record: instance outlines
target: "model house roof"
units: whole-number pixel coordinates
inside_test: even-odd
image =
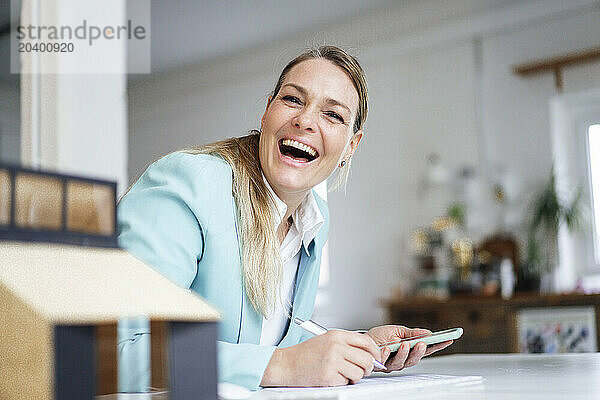
[[[188,290],[179,287],[168,279],[124,250],[37,243],[9,242],[0,242],[0,291],[7,291],[26,305],[47,322],[68,325],[105,323],[116,322],[119,318],[143,315],[153,320],[176,321],[197,321],[218,320],[218,312],[197,295]]]

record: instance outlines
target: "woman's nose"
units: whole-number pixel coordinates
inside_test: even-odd
[[[295,116],[292,122],[295,128],[308,132],[316,132],[316,121],[315,112],[308,109],[304,109]]]

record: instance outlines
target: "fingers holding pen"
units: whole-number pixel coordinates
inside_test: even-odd
[[[373,371],[374,368],[373,363],[373,358],[371,354],[363,349],[352,346],[348,346],[344,353],[345,360],[361,368],[362,372],[362,377],[370,375]]]
[[[346,334],[331,332],[323,335],[327,343],[323,353],[324,359],[323,371],[326,371],[325,386],[335,386],[359,382],[363,377],[371,374],[373,367],[373,358],[369,352],[362,348],[353,346],[351,339]]]
[[[359,333],[337,330],[331,330],[293,346],[276,349],[268,365],[261,382],[261,386],[337,386],[356,382],[373,372],[373,359],[380,361],[385,355],[370,337]]]
[[[368,376],[370,373],[365,373],[365,367],[356,364],[352,361],[345,360],[348,361],[344,363],[339,367],[339,372],[342,376],[348,380],[348,383],[352,383],[352,384],[356,383],[361,380],[364,376]],[[372,365],[370,368],[372,369]]]
[[[348,332],[352,334],[350,344],[353,346],[361,348],[367,351],[372,355],[373,359],[377,360],[378,362],[382,362],[382,355],[381,351],[379,347],[372,338],[368,335],[352,332]]]
[[[366,335],[353,332],[331,330],[326,335],[332,336],[332,340],[340,345],[336,352],[343,355],[345,361],[360,369],[360,373],[353,367],[345,367],[342,374],[347,377],[349,381],[354,382],[358,381],[362,377],[370,375],[373,371],[374,367],[373,360],[381,361],[382,357],[381,351],[372,339]],[[347,372],[351,375],[346,375]]]

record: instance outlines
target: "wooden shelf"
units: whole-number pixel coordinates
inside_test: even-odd
[[[443,351],[444,354],[455,353],[509,353],[518,351],[516,320],[519,311],[526,308],[589,306],[595,307],[597,335],[600,339],[600,294],[586,295],[580,294],[558,295],[547,295],[541,296],[534,293],[520,294],[510,299],[504,299],[497,297],[463,296],[442,300],[426,298],[402,299],[386,299],[381,301],[381,305],[388,311],[388,323],[397,324],[413,327],[423,327],[434,330],[440,330],[459,326],[464,328],[464,336],[449,348]]]

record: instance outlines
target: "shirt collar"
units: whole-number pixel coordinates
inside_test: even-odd
[[[316,201],[312,189],[292,215],[293,224],[297,231],[301,236],[304,249],[309,256],[308,246],[318,233],[319,229],[324,224],[324,219]],[[263,180],[267,188],[275,203],[277,213],[276,230],[283,219],[287,210],[287,206],[275,193],[263,173]]]
[[[280,224],[284,217],[287,210],[287,206],[275,193],[263,173],[262,176],[264,182],[271,197],[275,203],[277,213],[276,228]]]
[[[306,252],[310,256],[308,249],[308,247],[311,242],[316,236],[324,222],[324,219],[318,206],[312,190],[311,190],[301,204],[294,213],[293,222],[296,226],[297,230],[302,233],[302,242]]]

